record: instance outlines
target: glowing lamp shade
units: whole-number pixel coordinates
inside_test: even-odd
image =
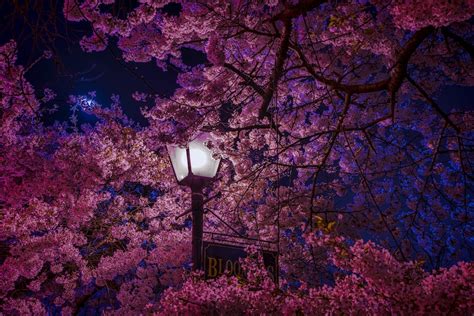
[[[219,167],[220,159],[215,159],[211,150],[205,145],[206,140],[202,135],[189,143],[187,148],[175,146],[168,146],[167,148],[176,177],[179,183],[181,182],[189,176],[195,176],[205,178],[214,178]]]

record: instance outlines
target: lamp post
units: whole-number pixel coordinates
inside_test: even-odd
[[[220,159],[215,159],[210,149],[206,146],[206,142],[210,140],[207,134],[201,134],[185,147],[173,146],[167,146],[168,151],[172,166],[177,180],[180,185],[185,185],[191,188],[192,194],[192,254],[193,270],[200,270],[202,267],[202,257],[203,221],[203,188],[215,179],[220,163]]]

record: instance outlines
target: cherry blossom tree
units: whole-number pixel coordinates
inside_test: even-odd
[[[341,270],[333,286],[325,286],[317,288],[310,287],[305,282],[297,289],[282,291],[269,277],[262,265],[254,262],[249,258],[245,259],[249,271],[247,279],[242,281],[234,277],[228,278],[224,276],[211,282],[196,278],[187,280],[179,290],[168,289],[158,308],[158,314],[166,315],[173,314],[221,314],[230,313],[249,314],[317,315],[350,314],[367,314],[371,315],[392,314],[410,315],[415,314],[462,314],[472,311],[474,302],[470,287],[474,276],[472,264],[463,263],[430,275],[423,270],[418,262],[400,263],[387,251],[370,242],[358,241],[349,248],[342,238],[326,235],[312,236],[307,239],[308,244],[318,247],[330,246],[330,263]]]
[[[41,118],[47,115],[43,105],[55,98],[53,90],[37,91],[24,77],[32,66],[18,65],[14,40],[0,46],[0,208],[1,212],[0,309],[4,314],[73,314],[87,310],[116,314],[163,313],[235,313],[328,314],[351,313],[441,314],[473,312],[474,308],[472,289],[473,271],[472,261],[473,212],[474,111],[440,103],[437,99],[447,86],[473,86],[473,1],[466,1],[254,1],[141,1],[124,15],[114,14],[112,0],[64,0],[63,15],[71,23],[88,23],[92,31],[79,42],[85,53],[106,50],[117,43],[124,66],[153,61],[159,69],[178,69],[178,88],[170,98],[157,94],[144,78],[144,90],[134,92],[133,98],[149,106],[142,110],[150,126],[140,127],[122,113],[119,95],[112,95],[110,104],[101,105],[82,96],[70,96],[71,120],[47,126]],[[189,192],[176,184],[166,153],[166,144],[183,144],[202,131],[213,134],[212,149],[223,158],[219,177],[205,193],[209,196],[206,206],[242,235],[276,241],[280,255],[281,283],[272,283],[256,261],[246,260],[247,280],[225,277],[209,282],[190,272],[190,222],[178,216],[189,208]],[[191,67],[183,58],[184,49],[206,56],[206,61]],[[206,217],[205,230],[228,232],[228,226],[211,216]],[[83,111],[98,118],[96,124],[79,124],[75,112]],[[40,59],[52,57],[48,51]]]

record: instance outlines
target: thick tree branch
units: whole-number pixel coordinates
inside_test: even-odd
[[[388,79],[381,80],[375,83],[349,85],[327,78],[317,73],[305,56],[300,48],[291,44],[291,48],[296,51],[305,68],[315,79],[331,87],[351,94],[362,93],[367,93],[385,90],[390,91],[392,95],[397,92],[403,81],[406,75],[406,69],[410,58],[424,39],[433,32],[434,28],[430,26],[416,32],[410,40],[408,40],[399,55],[396,63]]]
[[[289,47],[290,37],[292,30],[292,24],[290,19],[285,20],[285,27],[283,32],[281,45],[278,52],[277,52],[275,64],[273,71],[271,75],[267,90],[265,92],[259,112],[259,118],[262,119],[266,116],[268,116],[267,110],[269,105],[277,86],[278,81],[281,76],[283,72],[283,68]]]
[[[422,29],[416,32],[407,42],[398,56],[397,62],[393,69],[392,69],[388,86],[388,90],[392,93],[396,93],[397,92],[406,76],[407,66],[409,61],[411,57],[422,42],[427,37],[434,31],[434,27],[429,26]]]
[[[310,11],[314,9],[326,1],[318,0],[304,0],[300,1],[296,4],[287,6],[283,11],[275,15],[271,20],[273,22],[279,20],[287,20],[298,17],[300,15]]]

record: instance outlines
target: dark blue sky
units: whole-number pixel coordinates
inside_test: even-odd
[[[62,1],[35,1],[33,5],[22,4],[26,10],[26,14],[15,11],[13,4],[6,2],[0,3],[0,12],[7,22],[0,33],[0,45],[11,39],[15,39],[19,47],[18,59],[20,64],[27,65],[43,54],[44,49],[54,51],[54,58],[49,60],[42,60],[29,71],[26,76],[35,88],[38,97],[42,97],[43,88],[49,88],[55,91],[59,97],[48,105],[52,106],[55,102],[59,107],[59,111],[45,118],[46,123],[51,123],[55,120],[63,120],[69,116],[69,106],[66,102],[68,95],[84,95],[91,91],[96,91],[95,101],[106,107],[111,103],[110,98],[112,94],[119,94],[124,111],[132,119],[142,124],[146,123],[140,113],[139,107],[145,105],[132,99],[131,94],[136,91],[150,93],[155,93],[163,97],[171,96],[176,88],[177,71],[170,67],[168,71],[163,71],[155,65],[154,61],[146,63],[126,63],[122,60],[120,51],[116,48],[115,41],[103,52],[87,53],[82,51],[79,45],[79,41],[83,35],[91,35],[92,29],[85,23],[66,22],[62,15]],[[205,62],[205,56],[201,53],[187,49],[183,53],[185,63],[190,65]],[[46,29],[51,30],[51,34],[40,32],[39,37],[35,30],[31,29],[28,25],[35,25],[43,23]],[[167,14],[178,14],[180,7],[176,5],[170,5],[166,7]],[[121,1],[129,7],[136,6],[136,1]],[[50,19],[51,13],[56,13],[55,20]],[[82,115],[82,120],[87,119],[87,115]],[[67,40],[60,37],[67,34]]]

